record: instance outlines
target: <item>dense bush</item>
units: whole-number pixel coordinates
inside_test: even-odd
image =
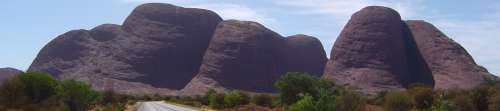
[[[312,96],[307,95],[305,96],[301,99],[290,106],[289,106],[287,110],[290,111],[315,111],[315,101],[314,101]]]
[[[225,95],[224,100],[225,107],[230,108],[237,107],[235,106],[243,105],[243,101],[244,101],[242,96],[238,91],[234,91],[232,92],[231,92]]]
[[[365,102],[363,98],[359,95],[353,92],[348,90],[343,90],[337,98],[335,103],[337,104],[336,107],[337,111],[359,111],[365,106]]]
[[[434,94],[433,89],[432,87],[422,86],[416,86],[412,87],[407,91],[412,97],[414,101],[414,105],[416,109],[420,110],[424,110],[429,109],[431,108],[434,100]]]
[[[279,80],[274,84],[280,93],[279,97],[280,103],[284,104],[285,105],[289,105],[294,103],[300,99],[305,95],[310,95],[314,97],[312,98],[317,98],[319,92],[318,89],[330,89],[334,86],[333,82],[332,82],[314,77],[309,74],[305,73],[292,72],[288,73]]]
[[[318,111],[331,111],[335,109],[336,109],[336,99],[337,97],[329,90],[324,89],[320,89],[319,92],[319,97],[316,103],[315,104],[315,110]]]
[[[455,107],[453,103],[449,100],[450,96],[449,92],[447,91],[437,90],[439,91],[435,91],[434,96],[435,96],[434,99],[433,103],[431,107],[431,111],[454,111]]]
[[[25,87],[25,86],[19,78],[16,77],[5,81],[0,87],[0,109],[9,108],[20,108],[27,100],[27,98],[24,93]]]
[[[14,110],[37,111],[81,111],[93,109],[99,103],[105,106],[109,103],[114,105],[109,105],[112,106],[120,106],[122,111],[125,108],[124,105],[126,100],[118,100],[114,99],[117,94],[113,93],[104,93],[104,95],[96,91],[92,90],[91,86],[87,83],[73,80],[58,81],[48,74],[45,73],[29,72],[18,75],[7,80],[0,86],[0,110]]]
[[[22,74],[21,74],[17,76],[19,79],[24,85],[24,92],[27,97],[30,101],[32,103],[38,103],[48,98],[57,94],[59,89],[58,88],[58,81],[48,74],[44,73],[30,72]]]
[[[410,111],[412,108],[413,103],[412,99],[408,93],[404,92],[389,92],[385,97],[384,107],[385,111]]]
[[[58,85],[58,81],[56,80],[48,74],[32,72],[27,72],[29,73],[24,73],[11,78],[5,81],[0,88],[0,101],[2,105],[2,109],[21,109],[25,110],[36,109],[40,107],[44,107],[46,109],[53,109],[52,106],[57,107],[61,106],[59,97],[56,95],[61,91]]]
[[[93,105],[98,102],[99,97],[99,93],[93,90],[92,90],[90,85],[84,82],[72,80],[65,80],[60,83],[60,85],[62,89],[61,98],[62,96],[63,100],[68,106],[71,111],[83,111],[86,109],[90,109],[92,104]]]
[[[208,104],[209,107],[215,109],[223,109],[225,105],[224,104],[224,100],[225,94],[221,93],[218,93],[213,90],[211,90],[207,92]]]

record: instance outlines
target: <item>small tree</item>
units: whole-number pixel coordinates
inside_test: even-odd
[[[286,109],[289,111],[315,111],[315,101],[314,101],[312,96],[306,95],[308,96],[305,96],[300,100],[288,107],[290,108]]]
[[[315,105],[315,110],[318,111],[332,111],[336,110],[336,97],[332,91],[330,90],[324,89],[320,89],[319,92],[319,97]]]
[[[25,94],[32,103],[38,103],[48,98],[57,94],[58,90],[57,85],[58,87],[58,81],[48,74],[44,73],[34,72],[29,72],[22,74],[18,75],[18,77],[23,84],[24,84],[25,88],[24,87]]]
[[[274,84],[274,86],[278,89],[280,93],[279,97],[280,103],[284,104],[285,105],[289,105],[294,103],[300,99],[305,95],[310,95],[314,97],[312,98],[318,98],[318,89],[330,89],[334,86],[333,82],[321,79],[314,77],[309,74],[305,73],[291,72],[289,72]]]
[[[27,98],[25,94],[25,86],[23,82],[17,77],[13,77],[13,78],[6,80],[0,87],[0,106],[6,108],[20,108],[27,100]],[[0,109],[1,111],[1,107]]]
[[[235,91],[231,92],[225,95],[224,100],[225,106],[229,108],[232,108],[243,104],[243,98],[238,91]]]
[[[407,92],[409,92],[413,99],[415,103],[415,107],[419,110],[423,110],[431,108],[432,104],[433,106],[434,97],[434,93],[432,87],[421,86],[418,86],[410,88]]]
[[[412,99],[409,94],[408,94],[405,92],[391,92],[387,94],[385,98],[384,109],[387,111],[410,111],[412,108],[413,103]]]
[[[221,93],[220,94],[218,93],[210,93],[212,94],[208,95],[208,100],[209,106],[210,108],[219,109],[223,109],[224,107],[224,99],[225,95]]]
[[[435,95],[432,107],[431,106],[431,111],[454,111],[455,108],[451,101],[449,99],[449,95],[447,91],[438,90],[434,93]]]
[[[91,105],[97,102],[99,96],[98,92],[92,90],[90,85],[84,82],[72,80],[65,80],[61,82],[62,93],[61,95],[63,99],[70,109],[72,111],[83,111],[89,109]]]
[[[338,97],[337,98],[336,102],[337,104],[336,109],[339,111],[359,111],[365,106],[365,102],[363,98],[359,95],[349,90],[342,90],[342,91]]]

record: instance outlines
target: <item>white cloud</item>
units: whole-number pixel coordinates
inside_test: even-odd
[[[429,8],[424,6],[422,0],[280,0],[276,1],[272,1],[270,6],[280,9],[279,13],[285,13],[281,15],[293,14],[290,16],[309,18],[312,16],[315,18],[326,18],[319,21],[311,21],[309,23],[319,25],[315,27],[306,28],[300,31],[313,35],[317,35],[322,41],[327,52],[331,49],[332,44],[339,32],[353,13],[364,7],[374,5],[390,7],[398,11],[401,15],[403,19],[422,19],[430,22],[435,25],[443,32],[466,48],[469,53],[473,56],[477,63],[484,66],[493,73],[500,74],[500,52],[498,48],[500,47],[500,23],[497,18],[500,18],[500,3],[495,4],[484,8],[492,8],[490,14],[479,17],[482,20],[465,20],[458,18],[450,13],[445,13],[439,12],[439,9],[435,7]],[[199,0],[122,0],[128,2],[142,3],[149,2],[163,2],[170,3],[187,7],[194,7],[208,9],[216,12],[225,19],[235,19],[253,21],[259,22],[270,28],[275,30],[279,28],[279,23],[284,23],[276,20],[272,13],[265,10],[261,10],[241,4],[228,3],[224,3],[220,0],[213,1]],[[285,23],[280,25],[287,26]],[[324,24],[328,25],[322,26]]]
[[[468,21],[449,18],[431,19],[432,23],[433,23],[442,31],[457,42],[461,44],[473,57],[478,64],[483,66],[487,68],[491,72],[495,74],[500,74],[500,52],[498,48],[500,47],[500,39],[498,35],[500,35],[500,22],[498,22],[497,17],[489,15],[485,15],[478,20]]]
[[[279,27],[275,19],[270,16],[265,15],[265,12],[256,10],[247,6],[238,4],[230,3],[223,3],[223,1],[212,1],[208,2],[205,0],[123,0],[124,2],[131,3],[148,3],[152,2],[167,3],[178,5],[185,7],[194,8],[199,8],[211,10],[215,12],[220,15],[223,19],[227,20],[228,19],[232,19],[248,21],[252,21],[260,23],[269,28],[274,29],[278,29]]]
[[[412,18],[416,16],[417,8],[421,7],[417,7],[420,1],[418,0],[406,0],[394,1],[388,2],[390,1],[368,0],[288,0],[286,1],[277,1],[276,3],[279,5],[294,7],[298,10],[297,13],[300,14],[327,14],[339,18],[348,18],[355,12],[363,8],[363,7],[375,5],[378,6],[383,6],[390,7],[396,10],[401,14],[403,18]]]
[[[258,11],[243,5],[234,4],[222,3],[215,3],[211,4],[200,4],[190,5],[189,7],[199,8],[208,9],[213,11],[219,14],[222,18],[227,19],[233,19],[249,21],[254,21],[266,25],[264,26],[268,26],[271,28],[277,28],[277,23],[275,19],[270,17],[266,15],[262,12],[258,12]]]

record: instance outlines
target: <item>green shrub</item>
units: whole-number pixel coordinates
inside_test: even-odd
[[[224,99],[224,103],[227,108],[231,108],[241,105],[243,105],[243,100],[244,102],[242,95],[241,96],[240,92],[236,91],[232,91],[234,92],[231,92],[225,95]]]
[[[287,108],[287,111],[315,111],[315,103],[312,96],[307,96],[309,95],[305,96],[300,100],[293,104]]]
[[[63,99],[63,100],[68,106],[71,111],[83,111],[91,108],[91,105],[95,104],[98,100],[99,96],[99,93],[93,90],[92,90],[90,85],[84,82],[72,80],[63,80],[60,85],[62,89],[62,93],[61,95]]]
[[[209,100],[210,96],[218,94],[217,93],[215,90],[211,89],[210,89],[206,92],[205,93],[201,99],[200,97],[200,102],[204,105],[209,105]]]
[[[7,108],[20,108],[24,104],[27,102],[27,98],[25,94],[24,95],[25,86],[22,82],[18,77],[14,77],[5,81],[0,87],[0,110]]]
[[[225,95],[221,93],[217,93],[214,91],[215,93],[209,91],[207,96],[208,99],[209,107],[215,109],[223,109],[224,107],[224,99]]]
[[[253,96],[251,100],[251,103],[255,104],[259,106],[266,107],[272,107],[273,102],[272,102],[273,100],[271,95],[267,94],[257,94]]]
[[[301,99],[303,95],[310,95],[314,97],[312,98],[317,98],[318,92],[319,94],[318,89],[330,89],[334,86],[333,82],[317,78],[309,75],[311,74],[294,72],[289,72],[274,84],[274,85],[278,90],[280,93],[279,97],[280,103],[284,104],[285,105],[289,105],[294,103],[300,99]]]
[[[241,97],[242,98],[241,103],[243,105],[249,104],[251,100],[251,98],[249,94],[245,92],[237,91],[238,93]]]
[[[359,95],[355,93],[348,90],[345,90],[337,97],[336,102],[337,103],[336,108],[339,111],[359,111],[365,106],[365,102],[363,98]]]
[[[324,89],[320,89],[319,93],[319,97],[315,105],[315,110],[318,111],[332,111],[336,110],[336,97],[333,93],[332,91]]]
[[[25,94],[32,103],[38,103],[48,98],[57,94],[58,90],[57,85],[58,87],[58,81],[48,74],[44,73],[33,72],[29,72],[27,73],[21,74],[17,76],[25,86],[24,90]]]
[[[415,108],[419,110],[421,110],[430,109],[433,103],[434,99],[434,94],[433,89],[432,87],[420,86],[416,86],[418,87],[413,87],[408,90],[407,92],[409,92],[413,99],[415,103]]]
[[[408,94],[405,92],[389,92],[385,97],[384,107],[385,111],[410,111],[412,108],[413,103],[412,99],[409,94]]]
[[[454,111],[455,107],[453,103],[449,100],[449,96],[448,91],[441,91],[439,90],[434,93],[435,95],[433,103],[431,107],[431,111]]]

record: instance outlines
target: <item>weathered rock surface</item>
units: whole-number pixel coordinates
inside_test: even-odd
[[[15,75],[23,73],[23,71],[17,69],[11,68],[0,68],[0,84],[1,84],[6,80],[10,78],[15,76]]]
[[[257,92],[269,92],[273,91],[273,82],[279,78],[284,72],[280,66],[283,62],[282,56],[282,52],[285,45],[285,39],[278,34],[257,23],[253,22],[232,20],[227,20],[218,25],[209,47],[207,50],[203,60],[202,65],[197,76],[189,83],[183,91],[184,94],[195,93],[202,93],[211,88],[218,90],[235,89]]]
[[[89,81],[92,85],[98,89],[109,90],[115,90],[119,92],[132,93],[164,93],[183,88],[195,75],[198,71],[204,53],[212,36],[216,26],[222,19],[215,13],[209,10],[190,8],[185,8],[167,4],[152,3],[142,5],[136,8],[123,24],[123,26],[108,24],[101,25],[91,30],[76,30],[68,32],[58,37],[45,46],[41,51],[30,67],[29,71],[39,71],[48,72],[61,79],[75,79]]]
[[[403,89],[409,84],[407,80],[409,79],[410,75],[407,68],[407,62],[405,46],[402,31],[403,27],[400,16],[395,10],[389,8],[376,6],[369,6],[355,13],[344,28],[335,43],[331,53],[330,59],[327,64],[323,78],[334,80],[342,84],[349,84],[354,88],[364,93],[372,94],[384,90],[398,90]]]
[[[406,22],[414,38],[416,44],[424,59],[431,70],[434,78],[435,84],[435,88],[445,89],[450,88],[471,88],[476,86],[480,84],[486,76],[492,76],[487,71],[476,64],[471,56],[467,52],[464,48],[444,34],[431,24],[424,21],[411,20]]]
[[[215,13],[209,10],[180,7],[168,4],[151,3],[138,6],[125,21],[123,25],[105,24],[96,27],[90,30],[73,30],[59,36],[53,40],[42,49],[28,70],[52,73],[57,79],[74,79],[86,81],[92,84],[94,88],[101,90],[113,90],[123,93],[148,94],[154,93],[172,95],[182,94],[186,95],[201,94],[211,88],[222,91],[234,89],[255,92],[274,92],[273,83],[287,72],[305,72],[328,79],[334,80],[341,84],[348,84],[362,93],[371,94],[385,90],[401,90],[412,84],[419,83],[434,86],[438,88],[470,88],[476,86],[482,82],[484,78],[497,78],[475,63],[471,56],[457,43],[447,37],[432,25],[422,21],[411,21],[403,22],[396,11],[387,7],[373,6],[367,7],[355,13],[344,28],[336,41],[328,61],[320,41],[313,37],[299,34],[285,38],[258,23],[246,21],[228,20],[224,21]],[[4,76],[0,74],[0,82]],[[14,73],[18,72],[8,69]]]
[[[288,72],[306,72],[318,77],[320,77],[323,73],[325,65],[328,59],[327,60],[326,54],[323,47],[321,43],[318,39],[314,37],[301,34],[290,36],[286,38],[285,59],[285,63],[282,65],[285,65],[285,70]]]

